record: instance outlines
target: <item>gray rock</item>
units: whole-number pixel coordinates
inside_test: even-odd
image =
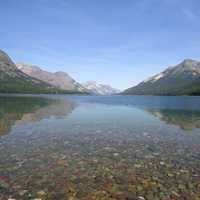
[[[191,59],[187,59],[182,62],[174,67],[170,67],[168,68],[164,71],[140,83],[136,86],[128,89],[123,92],[122,93],[122,94],[143,95],[199,95],[200,93],[200,62]]]

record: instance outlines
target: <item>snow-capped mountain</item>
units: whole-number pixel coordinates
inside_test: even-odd
[[[168,68],[164,71],[142,82],[136,86],[128,89],[123,92],[123,94],[149,95],[187,95],[187,94],[191,95],[195,95],[200,93],[200,62],[194,60],[188,59],[186,59],[181,63],[177,65],[174,67],[170,67]]]
[[[88,81],[88,82],[81,84],[89,91],[91,91],[89,92],[93,94],[104,95],[108,95],[115,94],[120,92],[120,90],[113,88],[111,86],[103,84],[100,84],[94,81]]]

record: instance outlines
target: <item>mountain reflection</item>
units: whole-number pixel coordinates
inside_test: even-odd
[[[48,118],[53,116],[54,117],[58,118],[63,117],[72,112],[76,105],[72,102],[68,101],[64,101],[51,99],[47,99],[38,97],[0,97],[0,136],[8,133],[13,125],[18,125],[23,124],[40,121],[40,120]]]
[[[167,109],[161,109],[157,110],[146,110],[150,113],[156,117],[160,120],[168,124],[174,125],[184,130],[188,130],[188,131],[192,130],[196,128],[200,128],[200,111],[181,110]]]

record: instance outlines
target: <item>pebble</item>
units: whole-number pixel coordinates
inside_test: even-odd
[[[140,196],[139,195],[138,200],[146,200],[144,197]]]
[[[46,194],[42,189],[41,191],[37,192],[37,194],[42,196]]]

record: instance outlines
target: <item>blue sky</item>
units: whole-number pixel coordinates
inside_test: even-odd
[[[66,71],[79,82],[84,82],[88,80],[95,80],[101,83],[107,83],[117,88],[124,89],[132,86],[152,75],[159,72],[167,67],[178,63],[187,58],[200,59],[200,0],[52,0],[7,0],[0,3],[0,36],[1,42],[0,48],[8,53],[15,62],[23,62],[37,65],[46,70],[52,71]]]

